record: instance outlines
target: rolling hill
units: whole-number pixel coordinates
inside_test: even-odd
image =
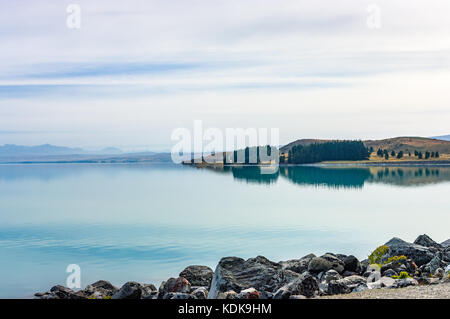
[[[396,137],[392,138],[379,140],[366,140],[362,142],[368,147],[373,147],[375,151],[379,148],[397,152],[401,150],[406,151],[428,151],[435,152],[437,151],[442,154],[450,154],[450,141],[433,138],[415,137]],[[280,153],[287,153],[294,145],[307,145],[313,143],[322,143],[331,141],[333,140],[315,139],[301,139],[290,143],[280,148]]]
[[[380,140],[372,140],[364,141],[364,144],[369,147],[373,147],[376,151],[379,148],[397,152],[401,150],[406,151],[413,151],[415,150],[424,152],[425,151],[438,152],[442,154],[450,154],[450,141],[439,140],[430,138],[416,137],[395,137],[397,138],[392,138]]]

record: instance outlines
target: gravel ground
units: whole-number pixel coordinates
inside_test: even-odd
[[[385,288],[368,290],[365,291],[347,294],[317,297],[319,298],[328,299],[450,299],[450,283],[442,283],[442,284],[411,286],[405,288],[389,289]]]

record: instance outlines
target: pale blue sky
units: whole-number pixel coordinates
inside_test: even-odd
[[[304,137],[331,138],[379,138],[403,135],[431,136],[449,134],[450,110],[450,21],[447,16],[450,9],[449,1],[334,1],[330,0],[308,1],[214,0],[144,1],[130,0],[12,1],[0,0],[0,144],[11,143],[30,145],[47,143],[90,148],[116,146],[127,150],[168,149],[173,144],[170,140],[171,132],[178,127],[192,128],[193,120],[203,120],[204,127],[279,127],[281,143]],[[71,2],[81,6],[81,29],[68,29],[66,8]],[[367,26],[368,6],[373,2],[381,9],[381,29],[371,29]]]

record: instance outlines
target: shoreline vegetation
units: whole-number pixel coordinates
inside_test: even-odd
[[[277,164],[282,166],[287,165],[345,164],[360,165],[396,165],[400,166],[419,165],[450,165],[450,141],[439,140],[417,137],[400,137],[391,139],[374,141],[346,140],[325,140],[309,139],[297,140],[278,149],[279,158],[270,157],[278,150],[273,146],[259,146],[226,152],[222,152],[204,157],[203,156],[195,158],[195,155],[191,155],[191,159],[182,163],[191,164],[200,167],[208,166],[249,165],[266,165]],[[261,160],[268,157],[272,158],[268,161]]]
[[[365,260],[359,261],[355,256],[335,253],[327,253],[321,256],[310,254],[298,259],[276,262],[271,261],[261,255],[247,260],[236,257],[223,257],[214,271],[207,266],[197,265],[188,266],[177,276],[162,282],[159,288],[152,284],[144,284],[131,281],[126,283],[120,288],[104,280],[100,280],[81,290],[76,291],[60,285],[52,287],[50,291],[35,293],[35,299],[300,299],[323,298],[387,298],[450,298],[450,239],[440,244],[434,241],[428,235],[420,235],[412,244],[395,237],[373,251]]]

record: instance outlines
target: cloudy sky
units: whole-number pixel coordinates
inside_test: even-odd
[[[92,148],[115,146],[128,150],[152,149],[156,150],[169,149],[171,132],[178,127],[192,128],[194,120],[202,120],[204,127],[280,128],[280,142],[285,143],[297,138],[379,138],[410,135],[432,136],[450,134],[450,2],[446,0],[372,1],[320,0],[316,1],[216,0],[125,1],[115,0],[32,0],[0,0],[0,144],[11,143],[30,145],[47,143]],[[81,28],[68,28],[67,6],[73,3],[81,8]]]

